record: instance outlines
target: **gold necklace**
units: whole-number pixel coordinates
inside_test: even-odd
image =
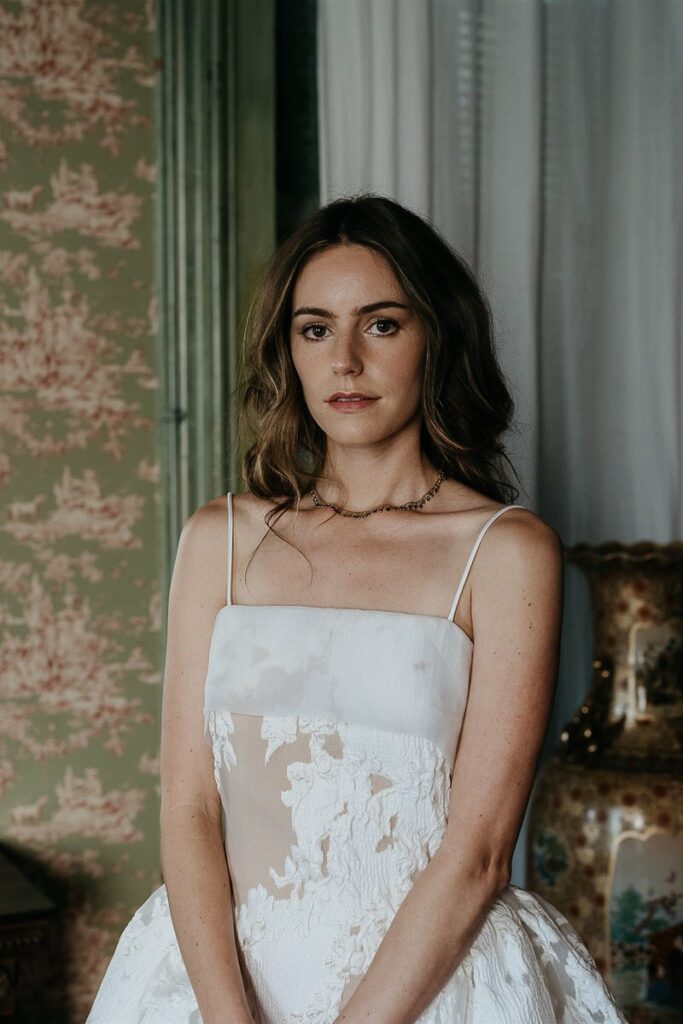
[[[414,510],[422,508],[438,490],[445,474],[441,468],[435,483],[420,499],[409,501],[401,505],[386,504],[377,506],[365,511],[352,511],[343,509],[335,504],[324,502],[319,495],[315,487],[310,488],[314,504],[318,507],[330,507],[340,515],[357,518],[364,518],[376,512],[384,510]]]

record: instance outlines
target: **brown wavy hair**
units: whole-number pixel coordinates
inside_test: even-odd
[[[427,342],[421,402],[421,447],[433,465],[451,477],[502,503],[514,503],[519,493],[506,474],[506,463],[518,477],[503,448],[502,437],[510,429],[515,406],[495,354],[491,308],[473,273],[464,260],[429,222],[390,198],[366,192],[334,200],[313,213],[280,245],[266,266],[245,320],[243,378],[237,398],[237,444],[243,455],[240,471],[250,493],[275,502],[266,519],[299,503],[303,495],[323,477],[326,436],[309,413],[291,355],[289,344],[292,294],[297,276],[311,255],[332,246],[349,243],[371,247],[386,259],[416,310]]]

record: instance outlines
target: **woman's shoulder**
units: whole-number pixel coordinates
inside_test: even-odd
[[[228,518],[228,492],[210,499],[196,509],[187,522],[186,528],[202,535],[208,544],[216,540],[220,543],[225,540]],[[266,500],[250,492],[234,492],[229,492],[231,496],[234,527],[241,535],[255,533],[264,528],[264,518],[269,509],[274,508],[278,499]]]
[[[471,488],[449,481],[456,485],[445,487],[441,507],[445,515],[469,520],[473,529],[479,523],[483,527],[493,518],[497,528],[494,532],[499,536],[513,537],[523,541],[526,538],[555,538],[559,541],[559,536],[555,530],[521,499],[508,502],[497,501]]]
[[[564,546],[559,533],[536,512],[521,503],[519,508],[516,503],[494,503],[489,512],[480,514],[487,541],[478,557],[480,576],[490,573],[492,580],[499,579],[502,572],[514,573],[522,579],[526,566],[534,565],[535,569],[544,566],[550,569],[562,561]]]
[[[179,546],[188,549],[196,559],[212,555],[225,544],[226,538],[227,508],[227,494],[210,499],[196,508],[185,520],[180,535]]]
[[[517,592],[520,587],[532,594],[541,584],[551,578],[561,578],[563,570],[563,543],[557,531],[522,500],[507,502],[495,501],[486,496],[472,492],[467,514],[473,518],[466,531],[472,543],[482,531],[486,543],[481,543],[471,573],[472,587],[481,593],[501,594],[506,586]]]
[[[275,504],[276,499],[269,501],[262,499],[250,492],[231,491],[210,499],[196,509],[192,515],[203,520],[210,520],[220,514],[225,516],[227,512],[228,493],[231,494],[233,510],[241,512],[259,510],[265,510]]]

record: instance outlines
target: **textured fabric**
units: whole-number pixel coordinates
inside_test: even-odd
[[[387,928],[415,880],[437,851],[446,826],[451,780],[467,698],[473,643],[449,618],[374,610],[299,606],[245,606],[229,604],[220,610],[214,624],[205,689],[205,738],[212,748],[215,780],[222,799],[223,838],[233,889],[235,929],[246,969],[245,980],[258,1024],[326,1024],[333,1021],[367,970]],[[462,962],[419,1020],[425,1024],[625,1024],[589,954],[565,917],[540,897],[510,884],[494,903]],[[165,887],[161,885],[140,908],[122,934],[87,1024],[202,1024],[171,924]]]

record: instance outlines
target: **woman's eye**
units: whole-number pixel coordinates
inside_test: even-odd
[[[308,331],[326,331],[326,325],[322,324],[310,324],[301,329],[300,334],[309,340],[316,341],[324,339],[322,334],[309,335]],[[377,325],[388,325],[395,330],[399,326],[396,321],[390,318],[377,318],[369,327],[377,327]],[[381,329],[378,336],[384,336],[395,332]]]
[[[398,324],[393,320],[389,318],[381,318],[374,321],[371,326],[375,326],[379,324],[388,324],[394,327],[394,328],[398,328]],[[381,331],[380,334],[386,334],[390,332],[385,331]]]
[[[311,324],[303,328],[300,332],[302,336],[311,340],[322,340],[320,335],[310,338],[307,332],[313,330],[324,330],[326,325],[320,324]]]

